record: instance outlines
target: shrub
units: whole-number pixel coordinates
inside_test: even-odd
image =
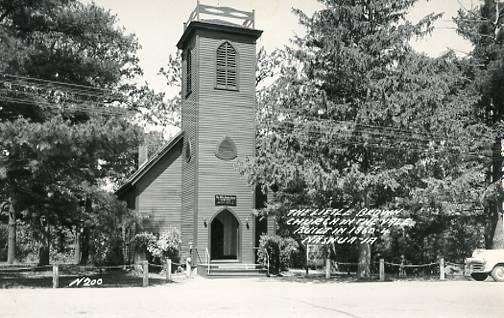
[[[152,245],[156,241],[156,237],[153,233],[147,232],[142,232],[135,235],[134,240],[137,251],[142,252],[146,252],[148,251],[148,247]]]
[[[179,230],[174,228],[160,234],[155,234],[148,232],[144,232],[136,234],[134,239],[138,252],[144,252],[147,260],[152,263],[161,264],[165,258],[169,258],[175,262],[179,262],[180,258],[179,253],[182,241]]]
[[[63,264],[74,263],[75,235],[72,231],[67,228],[62,227],[57,229],[53,232],[51,234],[50,263],[65,263]]]
[[[277,235],[262,235],[260,239],[259,245],[258,256],[259,262],[266,262],[267,254],[266,256],[265,249],[266,249],[269,255],[270,263],[270,273],[277,274],[281,271],[285,270],[289,268],[291,264],[291,260],[293,255],[298,252],[299,245],[294,239],[290,238],[284,238]]]
[[[124,261],[123,248],[123,240],[119,237],[110,237],[104,234],[102,235],[95,235],[91,243],[91,250],[90,248],[92,263],[97,266],[113,266],[122,265]]]
[[[174,228],[160,234],[158,239],[154,243],[147,247],[147,249],[153,257],[161,259],[169,258],[177,263],[179,260],[179,253],[182,241],[178,229]]]
[[[34,263],[38,262],[39,256],[38,251],[40,244],[39,242],[33,234],[31,227],[17,220],[16,231],[16,261],[23,263]]]

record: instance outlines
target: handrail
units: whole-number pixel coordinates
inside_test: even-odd
[[[208,248],[205,248],[205,250],[207,261],[207,275],[211,274],[210,273],[210,256],[208,250]]]
[[[200,256],[197,248],[194,248],[195,251],[198,259],[199,264],[200,263],[202,263],[201,258]]]
[[[267,275],[269,278],[270,274],[270,259],[269,254],[266,248],[264,248],[267,258]]]
[[[255,10],[252,10],[251,12],[239,10],[229,7],[219,6],[215,6],[200,4],[199,0],[198,0],[196,7],[191,13],[188,19],[184,24],[184,31],[191,21],[198,21],[202,20],[201,17],[202,14],[211,16],[224,17],[224,18],[241,20],[241,26],[248,28],[255,28]]]

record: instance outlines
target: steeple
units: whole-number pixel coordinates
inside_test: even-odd
[[[256,109],[255,82],[256,60],[256,41],[263,32],[255,29],[255,14],[226,7],[217,7],[198,4],[184,25],[184,31],[177,45],[182,51],[182,127],[184,133],[184,151],[185,157],[182,163],[182,239],[187,245],[196,247],[201,255],[208,250],[212,259],[219,259],[225,256],[243,262],[249,263],[254,261],[255,228],[248,223],[253,221],[254,191],[235,168],[235,162],[255,155],[255,117]],[[231,198],[224,201],[216,198]],[[229,206],[229,201],[235,205]]]

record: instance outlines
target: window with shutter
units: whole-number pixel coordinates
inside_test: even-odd
[[[216,85],[217,88],[234,90],[237,89],[237,55],[236,51],[232,45],[228,42],[225,42],[219,46],[217,50]]]
[[[192,53],[190,49],[187,50],[186,63],[186,96],[188,96],[192,91],[192,74],[191,70],[192,66]]]

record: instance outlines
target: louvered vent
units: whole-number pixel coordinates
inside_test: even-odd
[[[232,89],[237,89],[237,69],[236,71],[237,62],[236,51],[232,45],[228,42],[225,42],[217,48],[217,65],[216,84],[217,88]]]
[[[192,64],[192,57],[191,50],[189,49],[187,50],[186,67],[186,95],[188,95],[191,93],[192,89],[192,70],[191,72]]]

